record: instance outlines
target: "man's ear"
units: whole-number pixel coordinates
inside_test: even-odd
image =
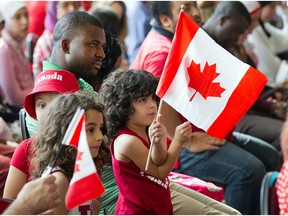
[[[170,28],[172,24],[172,20],[166,15],[161,15],[160,14],[159,19],[161,23],[164,28]]]
[[[224,17],[223,15],[220,19],[220,24],[221,26],[225,24],[224,23],[230,18],[226,15]]]
[[[63,39],[61,42],[61,47],[63,51],[65,54],[69,54],[70,46],[70,40],[68,39]]]

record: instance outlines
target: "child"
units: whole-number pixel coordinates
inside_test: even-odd
[[[8,101],[8,104],[19,108],[23,106],[23,100],[26,94],[27,94],[32,90],[33,86],[33,79],[30,72],[28,59],[25,55],[24,51],[25,39],[27,35],[28,31],[29,24],[28,15],[27,9],[25,1],[1,1],[0,9],[4,18],[5,22],[5,27],[1,32],[2,36],[0,39],[0,90],[0,95]]]
[[[76,208],[77,212],[68,212],[65,205],[65,198],[68,187],[73,174],[76,155],[76,148],[71,146],[62,145],[62,140],[69,125],[78,107],[79,107],[85,110],[86,133],[87,139],[91,154],[97,165],[98,171],[101,171],[101,164],[106,155],[109,150],[103,145],[103,140],[106,129],[102,112],[103,110],[103,105],[97,103],[95,97],[83,92],[72,94],[63,94],[54,99],[46,111],[35,138],[35,150],[31,161],[32,173],[32,178],[35,179],[40,178],[48,165],[52,165],[59,150],[60,154],[56,162],[52,173],[56,178],[56,182],[61,200],[60,206],[53,209],[55,214],[69,214],[73,213],[82,214],[97,214],[93,209],[92,205],[97,204],[99,210],[99,203],[95,199],[93,204],[88,204],[88,208],[84,213],[83,211],[83,207]],[[102,157],[98,158],[98,152]],[[87,205],[84,205],[86,209]]]
[[[36,77],[34,89],[25,98],[24,102],[24,106],[28,114],[34,118],[41,122],[42,114],[46,107],[57,94],[79,91],[80,89],[76,77],[71,73],[67,71],[61,70],[49,70],[41,73]],[[11,163],[4,190],[4,198],[12,199],[16,199],[17,195],[26,182],[29,180],[31,175],[29,171],[30,163],[28,159],[30,154],[31,148],[30,144],[34,138],[25,140],[17,147],[11,160]]]
[[[159,121],[155,121],[157,110],[157,98],[155,93],[158,81],[154,76],[147,72],[143,71],[126,70],[126,71],[117,70],[110,75],[101,87],[99,96],[105,107],[105,114],[107,118],[107,126],[109,137],[114,138],[111,145],[112,160],[115,178],[119,189],[119,195],[117,204],[115,214],[172,214],[173,212],[170,194],[168,175],[172,169],[175,162],[182,147],[187,145],[192,133],[190,123],[186,122],[177,127],[174,138],[168,150],[166,140],[166,129],[161,123],[161,117]],[[154,146],[151,154],[151,158],[148,158],[148,152],[150,147],[150,140],[154,140]],[[147,158],[151,164],[146,172],[144,170]]]

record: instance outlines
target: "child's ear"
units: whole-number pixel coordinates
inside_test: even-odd
[[[70,44],[70,40],[66,39],[63,39],[61,42],[61,47],[63,51],[65,54],[69,54]]]

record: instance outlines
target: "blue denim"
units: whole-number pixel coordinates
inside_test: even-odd
[[[193,153],[188,150],[189,149],[183,148],[180,153],[179,160],[180,163],[179,168],[174,170],[176,172],[182,173],[197,177],[204,180],[220,183],[225,185],[225,202],[230,206],[238,210],[243,214],[259,214],[259,206],[260,190],[262,179],[266,172],[264,164],[255,156],[236,145],[230,142],[226,142],[218,151],[207,151],[200,153]]]
[[[242,148],[249,152],[255,156],[261,161],[262,161],[267,171],[279,171],[281,167],[282,163],[282,160],[276,148],[271,144],[267,143],[267,142],[255,137],[245,134],[237,132],[233,132],[233,135],[234,139],[230,142],[232,142]]]

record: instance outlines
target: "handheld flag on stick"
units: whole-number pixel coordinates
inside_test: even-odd
[[[210,135],[220,138],[224,138],[228,132],[232,130],[237,123],[254,103],[264,87],[267,81],[266,77],[260,72],[239,60],[220,46],[201,29],[185,12],[181,11],[173,41],[156,93],[161,98],[196,126],[203,129]]]
[[[63,142],[66,145],[78,146],[77,150],[77,154],[74,169],[74,173],[67,192],[65,200],[66,206],[69,210],[74,208],[90,200],[94,199],[98,197],[104,193],[105,189],[97,173],[97,171],[90,152],[86,136],[84,110],[82,109],[76,112],[68,128],[64,137]],[[80,127],[80,132],[78,131]]]

